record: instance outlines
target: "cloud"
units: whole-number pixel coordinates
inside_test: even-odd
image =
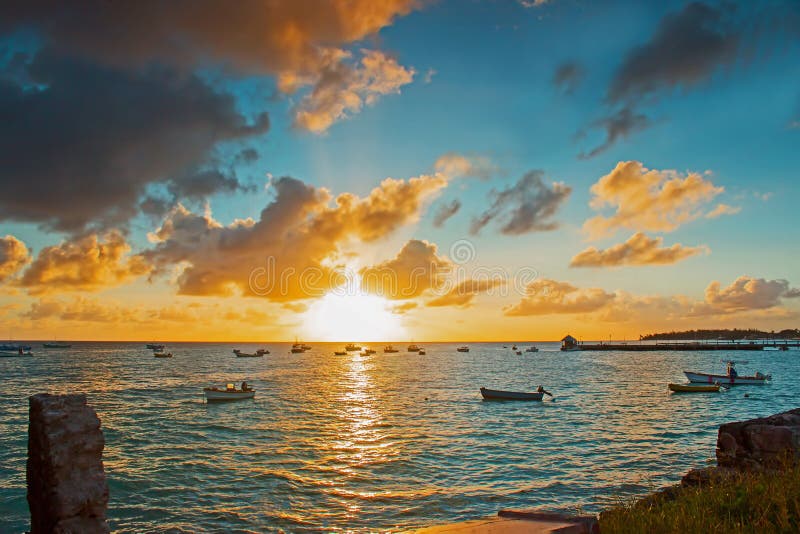
[[[560,182],[555,182],[549,187],[542,181],[543,171],[534,170],[527,173],[514,185],[501,191],[493,190],[491,194],[492,205],[478,217],[473,219],[469,232],[474,235],[495,219],[500,221],[500,232],[506,235],[517,235],[534,231],[547,231],[557,229],[558,223],[551,220],[560,206],[570,196],[571,188]]]
[[[406,180],[386,178],[364,198],[348,193],[340,194],[334,199],[327,189],[313,187],[291,177],[283,177],[273,182],[274,200],[263,209],[258,219],[238,220],[226,226],[216,221],[210,213],[196,214],[181,206],[175,207],[158,230],[149,236],[155,246],[141,254],[156,267],[156,276],[177,269],[178,293],[188,295],[230,295],[238,293],[248,296],[261,296],[275,301],[288,302],[317,297],[345,282],[336,261],[340,246],[352,239],[368,242],[384,237],[400,227],[417,220],[425,202],[448,183],[442,175],[423,175]]]
[[[592,239],[612,235],[621,227],[639,231],[670,232],[685,223],[703,216],[703,210],[706,204],[724,191],[724,187],[718,187],[698,173],[692,172],[683,175],[673,170],[650,170],[637,161],[620,161],[611,172],[598,180],[591,188],[592,196],[590,206],[597,211],[609,206],[615,209],[614,214],[609,216],[598,215],[586,221],[582,227]]]
[[[465,155],[453,152],[449,152],[439,157],[434,164],[435,171],[451,178],[469,177],[487,180],[495,174],[499,173],[500,169],[492,163],[490,159],[484,156],[474,155],[465,156]]]
[[[140,72],[122,71],[62,56],[46,48],[38,53],[28,69],[38,88],[34,89],[7,81],[0,81],[0,157],[4,165],[0,180],[0,220],[28,221],[62,231],[79,232],[91,224],[110,227],[122,224],[135,214],[148,187],[162,183],[175,197],[198,198],[220,191],[232,191],[241,187],[235,177],[221,168],[214,159],[215,148],[221,143],[236,142],[267,130],[270,122],[264,114],[251,123],[237,111],[233,96],[218,93],[197,76],[182,76],[163,68],[152,68]]]
[[[363,268],[359,273],[362,281],[361,286],[364,291],[392,300],[402,300],[417,297],[428,290],[441,287],[444,283],[444,278],[452,269],[452,263],[446,258],[439,256],[437,246],[426,241],[418,240],[409,240],[393,259],[368,267]]]
[[[704,216],[709,219],[717,218],[723,215],[731,215],[739,213],[741,211],[741,207],[734,207],[726,204],[720,203],[711,211]]]
[[[67,291],[92,291],[122,284],[148,273],[151,268],[141,256],[129,256],[131,248],[120,232],[112,231],[102,237],[93,234],[60,243],[61,244],[44,248],[25,271],[17,283],[33,294]]]
[[[618,244],[604,250],[600,250],[595,247],[590,247],[573,257],[570,263],[570,267],[609,267],[627,265],[663,265],[672,264],[692,256],[710,252],[706,246],[686,247],[678,243],[668,247],[662,247],[663,238],[648,238],[644,233],[638,232],[624,243]]]
[[[407,301],[395,305],[391,307],[391,312],[397,315],[403,315],[414,309],[418,307],[418,303],[411,301]]]
[[[531,282],[526,288],[526,293],[519,303],[504,308],[504,316],[523,316],[557,314],[570,314],[594,312],[608,305],[616,296],[612,293],[608,293],[599,288],[592,288],[580,289],[566,282],[562,282],[550,279],[542,279]]]
[[[550,1],[548,0],[518,0],[519,5],[525,8],[530,8],[539,7],[544,5]]]
[[[428,301],[425,306],[434,307],[453,306],[466,307],[470,306],[474,298],[477,294],[489,292],[494,289],[505,284],[505,280],[497,278],[485,278],[481,279],[471,279],[462,281],[451,290],[445,294]]]
[[[69,301],[54,299],[40,299],[32,303],[28,311],[23,314],[24,318],[35,320],[57,319],[63,321],[107,323],[135,323],[142,322],[139,309],[123,307],[115,304],[108,304],[81,296],[78,296]]]
[[[4,237],[0,237],[0,282],[3,282],[12,277],[24,267],[30,260],[30,255],[27,248],[23,242],[11,235],[7,235]]]
[[[628,53],[613,79],[608,90],[608,98],[611,102],[638,100],[647,95],[674,88],[687,88],[708,80],[719,67],[731,64],[735,61],[740,44],[740,34],[732,19],[736,7],[726,3],[716,7],[700,2],[693,2],[686,5],[680,12],[666,14],[647,43],[634,48]]]
[[[458,199],[454,199],[451,203],[441,203],[434,216],[433,225],[438,228],[442,227],[446,221],[457,213],[460,209],[462,204]]]
[[[360,111],[364,105],[372,105],[382,96],[400,92],[401,87],[412,82],[415,72],[413,68],[406,68],[398,64],[396,60],[378,51],[362,50],[363,55],[358,65],[354,67],[337,58],[321,71],[312,91],[304,97],[294,110],[294,127],[317,133],[323,133],[335,122]]]
[[[610,293],[600,288],[578,288],[568,283],[551,280],[537,280],[529,284],[525,295],[519,303],[503,308],[506,316],[527,316],[557,314],[586,314],[586,319],[613,322],[624,322],[632,320],[662,323],[666,321],[680,321],[693,317],[714,317],[723,318],[735,315],[743,317],[771,317],[792,315],[789,311],[780,307],[783,299],[800,297],[800,290],[791,287],[786,280],[768,280],[746,276],[742,276],[723,289],[718,281],[713,281],[706,287],[704,300],[697,300],[685,296],[635,295],[622,291]]]
[[[650,120],[643,114],[639,113],[628,107],[623,107],[618,111],[596,121],[591,125],[601,128],[605,130],[605,141],[587,153],[580,153],[579,159],[589,159],[605,151],[615,144],[618,140],[627,138],[634,133],[646,129],[650,124]]]
[[[552,81],[555,87],[563,94],[571,95],[574,92],[583,80],[585,76],[585,68],[578,62],[570,60],[562,63],[558,66],[554,72]]]

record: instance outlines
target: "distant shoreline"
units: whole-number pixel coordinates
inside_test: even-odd
[[[730,340],[789,339],[793,339],[800,338],[800,329],[788,329],[777,332],[768,332],[755,329],[702,329],[698,330],[677,331],[649,334],[639,337],[643,341],[670,340],[715,340],[719,339]]]

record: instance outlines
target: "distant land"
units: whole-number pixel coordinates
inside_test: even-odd
[[[752,339],[785,339],[800,338],[800,329],[787,329],[777,332],[773,331],[769,332],[756,329],[702,329],[698,330],[676,331],[661,333],[656,333],[640,336],[640,340],[699,340],[724,339],[729,340]]]

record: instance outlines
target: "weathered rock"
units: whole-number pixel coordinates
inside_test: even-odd
[[[738,422],[723,424],[719,429],[716,454],[718,466],[743,470],[780,467],[786,460],[800,460],[800,408],[767,417]]]
[[[30,413],[27,473],[28,499],[31,516],[31,534],[50,533],[68,534],[75,533],[95,534],[110,532],[105,517],[109,495],[102,460],[104,441],[99,419],[93,409],[87,405],[85,395],[60,395],[38,394],[29,398]]]

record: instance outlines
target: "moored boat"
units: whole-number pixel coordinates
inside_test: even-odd
[[[71,348],[72,346],[71,344],[59,342],[52,342],[48,343],[43,343],[43,347],[46,348]]]
[[[236,389],[235,384],[227,384],[226,388],[209,387],[203,389],[205,397],[208,402],[214,402],[233,401],[245,399],[254,398],[256,392],[253,388],[241,389]]]
[[[412,344],[407,347],[407,352],[419,352],[421,349],[422,348],[415,344]]]
[[[365,355],[369,355],[376,354],[376,350],[368,348],[369,347],[364,347],[363,350],[362,354]]]
[[[171,358],[173,357],[172,353],[167,353],[154,351],[153,355],[154,355],[155,358]]]
[[[343,356],[347,355],[347,352],[345,351],[334,351],[334,354],[338,356]]]
[[[238,349],[234,349],[233,352],[237,357],[245,358],[248,357],[252,358],[255,357],[263,357],[264,354],[269,354],[269,351],[262,349],[257,350],[255,353],[246,353],[242,352]]]
[[[161,351],[166,347],[162,344],[151,343],[146,345],[146,348],[151,350],[160,351]]]
[[[695,383],[683,384],[669,383],[668,386],[669,390],[676,392],[718,392],[721,386],[718,384],[703,384]]]
[[[386,353],[396,353],[400,351],[392,346],[392,345],[388,345],[384,347],[383,352]]]
[[[348,343],[345,347],[345,351],[360,351],[362,347],[352,343]]]
[[[543,398],[544,392],[518,392],[498,390],[492,390],[481,386],[480,392],[484,400],[524,400],[541,401]]]
[[[538,352],[539,350],[536,346],[532,346],[525,350],[527,351],[524,352],[533,353]]]
[[[16,344],[10,343],[12,344],[4,344],[0,345],[0,351],[12,351],[16,352],[21,348],[25,352],[32,350],[32,346],[22,345]]]
[[[469,350],[470,350],[468,346],[462,346],[455,349],[459,352],[469,352]]]
[[[0,357],[24,357],[33,355],[30,350],[23,350],[21,347],[16,350],[0,350]]]
[[[426,355],[426,351],[424,349],[420,349],[418,352],[419,355]]]

